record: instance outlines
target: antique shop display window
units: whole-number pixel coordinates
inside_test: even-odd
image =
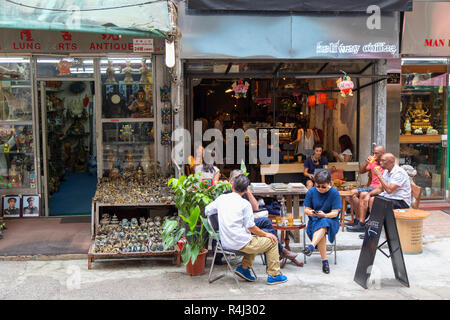
[[[34,148],[32,118],[32,94],[30,78],[30,60],[27,58],[15,57],[0,57],[0,171],[0,189],[36,188],[36,183],[34,163]]]
[[[61,57],[40,57],[36,60],[39,66],[37,74],[38,78],[86,78],[86,77],[90,78],[94,77],[94,59],[73,58]]]
[[[103,173],[109,173],[113,168],[117,168],[122,173],[127,169],[136,170],[140,165],[146,173],[150,170],[154,162],[154,116],[152,74],[152,62],[150,58],[142,58],[138,57],[128,58],[115,58],[101,59],[100,63],[102,87],[102,101]]]
[[[418,172],[414,178],[416,184],[422,187],[422,199],[440,199],[444,197],[445,163],[445,149],[442,144],[442,135],[447,134],[445,91],[447,72],[446,74],[447,65],[434,63],[410,64],[406,60],[402,62],[401,120],[400,153],[400,164],[410,165]]]

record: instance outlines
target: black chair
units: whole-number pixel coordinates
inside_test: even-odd
[[[210,269],[208,281],[211,283],[219,279],[223,278],[226,274],[226,272],[215,277],[211,278],[215,263],[214,263],[216,256],[217,252],[222,253],[227,265],[228,270],[230,270],[239,288],[240,288],[240,283],[239,285],[238,277],[235,273],[235,267],[231,263],[231,257],[245,256],[247,254],[241,251],[224,248],[221,243],[219,233],[219,226],[218,217],[217,213],[212,215],[208,216],[208,222],[210,227],[214,232],[210,235],[213,240],[216,240],[217,244],[215,249],[213,258]],[[256,280],[257,276],[252,267],[251,270]]]

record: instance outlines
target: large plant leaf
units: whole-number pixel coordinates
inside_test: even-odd
[[[195,227],[197,224],[200,214],[200,209],[198,205],[196,207],[191,209],[190,214],[190,216],[187,222],[189,226],[191,231],[194,231]]]
[[[208,218],[200,217],[201,220],[205,228],[210,235],[214,234],[214,232],[209,224],[208,220],[206,219]]]
[[[183,248],[183,250],[181,254],[182,259],[184,264],[187,264],[189,261],[191,257],[191,245],[188,243],[186,243]]]
[[[194,244],[191,248],[191,254],[190,259],[192,264],[194,264],[198,256],[199,252],[199,246],[196,244]]]

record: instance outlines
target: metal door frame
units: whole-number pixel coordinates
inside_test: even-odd
[[[38,66],[37,59],[46,55],[40,55],[38,56],[33,56],[32,62],[34,67],[33,79],[35,90],[33,94],[34,98],[33,97],[36,131],[36,148],[37,168],[36,173],[38,192],[44,202],[44,206],[41,206],[45,213],[45,217],[49,217],[49,205],[48,182],[48,169],[47,146],[47,112],[45,100],[46,95],[45,88],[45,82],[48,81],[75,82],[73,81],[94,82],[95,91],[94,104],[97,110],[101,102],[97,88],[97,78],[99,78],[99,57],[81,57],[87,59],[92,58],[94,61],[94,77],[69,77],[65,78],[51,77],[38,77]],[[43,176],[41,178],[41,151],[42,155]],[[38,98],[38,90],[41,93],[40,102]],[[95,122],[97,123],[98,112],[95,115]],[[39,128],[42,128],[42,134],[39,134]],[[39,115],[41,115],[41,123],[39,123]],[[41,110],[39,110],[39,105],[41,106]]]

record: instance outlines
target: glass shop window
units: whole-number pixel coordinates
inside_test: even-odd
[[[445,97],[447,70],[447,65],[431,64],[410,65],[407,60],[402,63],[401,119],[400,128],[401,132],[400,141],[400,165],[410,165],[418,172],[413,178],[414,182],[422,188],[422,199],[443,199],[445,192],[445,156],[445,148],[443,147],[442,136],[447,133],[447,118]]]

